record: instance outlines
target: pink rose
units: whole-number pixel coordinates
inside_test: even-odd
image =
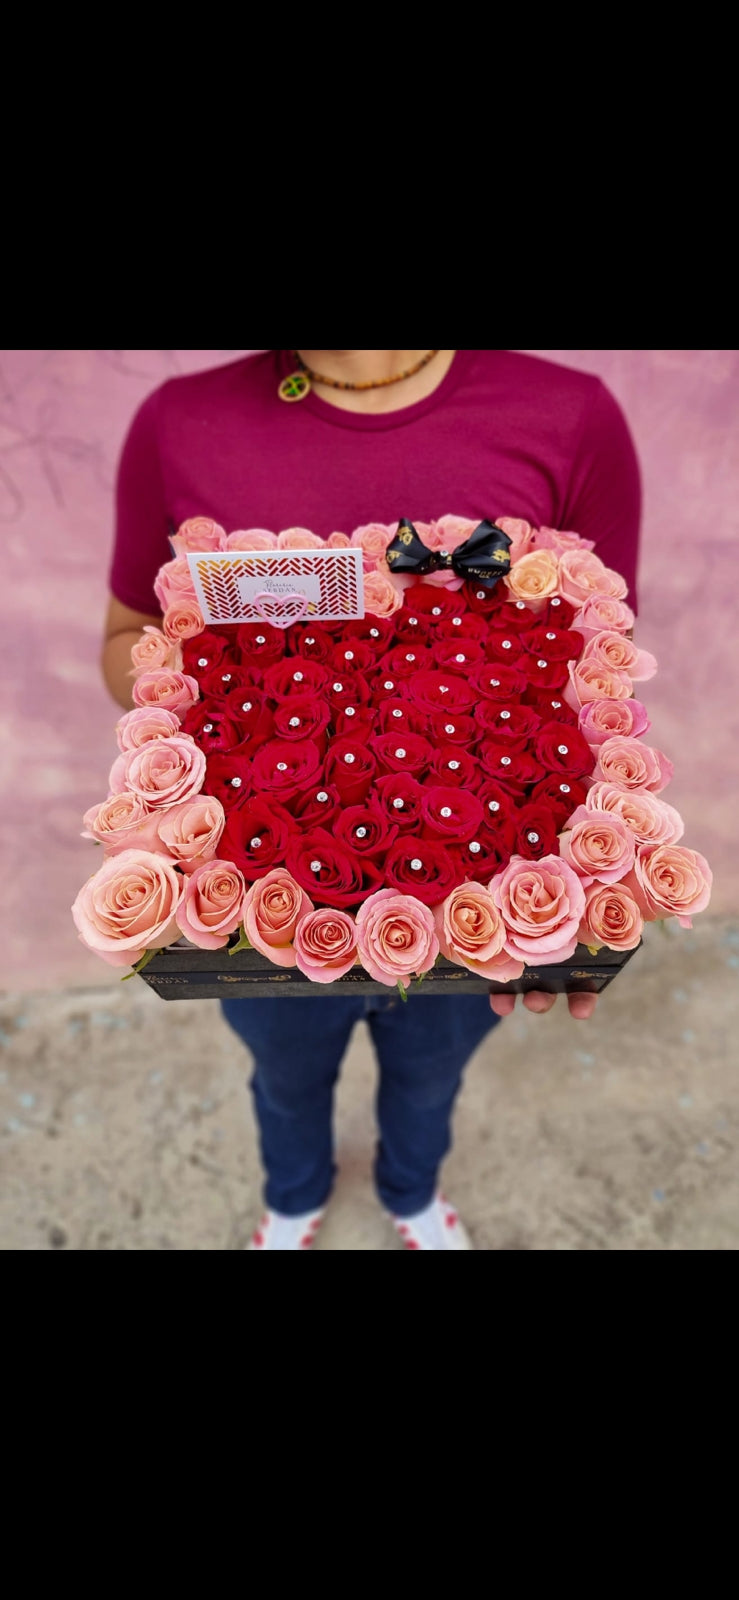
[[[326,542],[327,546],[331,548],[349,548],[351,545],[351,540],[344,533],[337,531],[333,531],[329,536]]]
[[[226,539],[225,548],[229,550],[249,551],[256,550],[266,550],[275,548],[277,544],[277,535],[269,530],[259,529],[251,529],[247,530],[238,530],[228,535]]]
[[[577,726],[593,750],[601,745],[608,739],[615,736],[638,737],[647,731],[651,725],[645,706],[634,698],[626,700],[602,699],[587,702],[580,708]]]
[[[432,911],[414,896],[400,893],[393,889],[383,889],[376,892],[361,904],[356,918],[357,940],[361,964],[374,980],[389,985],[400,983],[406,989],[412,975],[420,976],[433,966],[440,949]]]
[[[678,811],[655,794],[647,790],[627,790],[616,784],[599,781],[593,784],[586,796],[585,805],[588,810],[609,812],[618,815],[630,829],[639,843],[661,844],[676,843],[684,834],[684,823]]]
[[[182,667],[182,652],[179,644],[166,637],[159,628],[147,624],[143,630],[141,637],[131,648],[131,658],[134,670],[138,673],[151,669],[170,668],[179,672]]]
[[[679,845],[667,844],[663,845],[642,845],[638,847],[634,870],[624,882],[631,889],[646,921],[674,915],[682,927],[692,928],[692,914],[702,911],[709,904],[712,882],[712,873],[705,858],[697,852]]]
[[[168,710],[181,717],[189,708],[198,702],[200,693],[198,681],[191,676],[182,672],[165,669],[150,670],[140,675],[133,687],[132,696],[137,706],[151,708],[155,707]]]
[[[329,983],[343,976],[358,960],[356,929],[353,917],[346,912],[325,907],[309,912],[298,921],[294,937],[294,950],[297,968],[314,982]]]
[[[505,949],[506,927],[490,890],[475,882],[467,882],[452,890],[441,905],[434,908],[433,915],[441,953],[447,960],[464,967],[481,977],[506,982],[522,975],[523,961],[512,959]]]
[[[535,548],[545,548],[553,551],[558,555],[572,549],[579,549],[590,551],[594,549],[594,541],[586,539],[574,532],[568,531],[562,531],[543,526],[533,534],[533,543]]]
[[[591,595],[576,612],[571,623],[571,627],[581,633],[586,641],[593,635],[604,630],[626,633],[633,629],[635,621],[634,613],[624,601],[605,595],[596,593]]]
[[[364,576],[364,600],[365,612],[381,617],[389,617],[403,606],[402,595],[390,580],[379,572],[370,572]]]
[[[247,892],[243,909],[244,928],[251,945],[275,964],[286,967],[297,965],[293,942],[298,921],[314,909],[312,901],[285,868],[281,867],[272,870],[254,883]]]
[[[106,858],[127,849],[137,849],[170,855],[158,834],[159,815],[149,808],[140,796],[125,791],[113,793],[102,803],[87,810],[83,818],[85,828],[82,837],[95,839],[104,846]]]
[[[165,564],[160,568],[154,583],[154,591],[163,611],[176,602],[185,600],[196,601],[196,596],[194,584],[187,557],[182,556]]]
[[[202,789],[206,771],[206,755],[190,736],[180,734],[169,739],[149,741],[139,748],[118,759],[124,761],[123,778],[124,789],[139,796],[150,807],[164,808],[193,797]]]
[[[597,749],[597,762],[593,774],[594,779],[617,784],[630,789],[645,789],[657,794],[670,782],[674,769],[673,765],[661,751],[644,745],[638,738],[615,736],[607,739]]]
[[[72,907],[72,914],[80,939],[86,947],[114,966],[134,965],[148,949],[163,947],[176,940],[178,933],[176,916],[183,890],[183,879],[164,855],[137,849],[128,849],[107,859],[79,892]]]
[[[611,699],[626,699],[631,696],[633,687],[632,680],[626,672],[609,669],[591,660],[580,662],[569,661],[568,666],[569,681],[562,691],[562,697],[571,708],[577,711],[585,704],[592,700]]]
[[[558,580],[558,564],[556,555],[550,550],[543,549],[532,551],[518,558],[503,581],[514,599],[523,601],[534,612],[541,610],[546,600],[557,592]]]
[[[325,548],[324,541],[312,532],[301,527],[291,527],[280,532],[277,537],[277,549],[302,549]]]
[[[199,794],[196,798],[183,801],[169,808],[157,817],[159,837],[171,858],[175,860],[185,874],[191,874],[200,864],[213,858],[225,826],[225,811],[220,801],[216,797]]]
[[[235,931],[241,920],[245,891],[245,881],[239,869],[231,862],[214,859],[198,865],[185,881],[185,890],[177,912],[177,923],[182,933],[200,949],[219,949],[227,944],[229,935]]]
[[[559,836],[560,856],[571,865],[586,886],[594,882],[611,884],[624,878],[634,863],[636,842],[633,834],[618,815],[596,812],[580,805],[568,820],[566,828]]]
[[[384,557],[387,548],[397,531],[398,523],[391,525],[385,525],[377,523],[372,523],[358,527],[352,532],[350,542],[353,547],[361,547],[365,557],[365,565],[370,567]]]
[[[565,551],[559,558],[559,570],[558,593],[577,607],[583,606],[592,594],[601,594],[623,600],[627,592],[627,585],[621,575],[610,569],[592,552],[580,549]]]
[[[629,950],[638,947],[643,929],[643,919],[634,896],[624,883],[614,883],[606,886],[596,883],[585,894],[585,910],[578,934],[579,942],[592,947],[606,946],[616,950]]]
[[[185,639],[193,638],[202,632],[205,626],[204,619],[197,600],[184,598],[170,603],[164,612],[163,629],[166,638],[174,643],[178,643]]]
[[[446,549],[451,552],[455,550],[468,539],[479,523],[481,519],[476,520],[452,515],[444,515],[433,524],[435,548]]]
[[[226,534],[224,529],[211,519],[204,517],[194,517],[187,520],[181,524],[176,535],[172,537],[171,542],[177,556],[183,556],[190,552],[195,553],[224,550],[226,546]]]
[[[585,906],[585,894],[581,881],[570,865],[558,856],[548,855],[534,861],[514,855],[506,867],[491,880],[489,886],[505,923],[507,932],[505,948],[511,956],[537,965],[550,964],[571,958],[576,948],[578,930]]]
[[[122,715],[116,725],[116,734],[120,750],[125,753],[139,747],[149,740],[169,738],[178,733],[181,725],[178,717],[170,710],[144,707],[138,707]]]
[[[632,641],[617,631],[603,631],[591,637],[586,643],[580,660],[592,660],[609,669],[627,672],[633,681],[643,681],[653,677],[657,670],[657,660],[651,653],[637,648]]]
[[[531,524],[522,519],[507,517],[497,517],[494,524],[509,536],[512,542],[509,551],[509,556],[512,564],[518,561],[533,548],[533,530]]]

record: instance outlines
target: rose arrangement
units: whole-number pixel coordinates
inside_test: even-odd
[[[682,845],[683,821],[661,796],[673,773],[666,755],[642,742],[651,722],[633,688],[656,672],[655,658],[634,644],[625,584],[578,535],[503,517],[493,526],[506,537],[505,575],[494,581],[465,577],[451,562],[477,527],[471,520],[448,515],[431,524],[371,524],[328,539],[329,547],[359,546],[363,552],[365,617],[347,622],[205,626],[185,557],[188,551],[326,548],[307,529],[226,531],[205,517],[188,520],[173,539],[175,557],[160,570],[155,588],[163,610],[162,628],[146,628],[132,651],[135,708],[120,717],[108,797],[85,814],[86,834],[104,847],[103,863],[79,892],[72,910],[81,941],[112,964],[141,967],[155,951],[183,937],[204,949],[253,947],[278,966],[296,967],[314,982],[331,983],[358,964],[375,980],[404,990],[443,957],[481,977],[504,983],[520,977],[526,964],[565,962],[581,944],[627,952],[639,945],[644,921],[675,916],[684,927],[708,904],[712,875],[703,855]],[[421,576],[392,569],[399,527],[410,528],[435,564]]]

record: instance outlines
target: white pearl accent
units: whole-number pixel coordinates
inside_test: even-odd
[[[320,872],[322,865],[320,860],[315,860],[311,861],[310,866],[310,870],[315,874]]]
[[[527,834],[527,839],[529,843],[535,844],[539,842],[539,834],[534,831],[529,831]]]
[[[439,693],[444,694],[448,692],[448,686],[442,685],[440,688]]]
[[[485,598],[485,590],[481,590],[476,592],[476,598],[480,600]]]
[[[525,608],[525,603],[520,600],[515,603],[516,604],[516,608],[520,610]]]
[[[259,645],[263,645],[266,641],[265,636],[261,635],[257,636],[255,642]]]
[[[442,614],[442,608],[438,607],[433,607],[431,614],[438,617]]]
[[[445,724],[444,731],[448,734],[452,734],[456,731],[454,724]]]
[[[559,785],[560,792],[565,793],[571,793],[571,785],[564,783]]]
[[[356,711],[354,707],[345,707],[345,714],[347,717],[351,717],[355,715]]]
[[[561,602],[560,598],[556,597],[551,600],[551,606],[560,606]]]
[[[552,640],[556,639],[556,633],[552,631],[547,631],[546,635],[545,635],[548,640]]]
[[[559,709],[561,706],[561,701],[557,700],[553,700],[551,703],[552,709]]]
[[[358,838],[362,838],[366,837],[367,831],[366,827],[359,826],[355,831],[355,836]]]
[[[321,803],[323,803],[327,801],[329,797],[326,791],[319,791],[316,795],[316,800]]]
[[[494,678],[490,679],[490,686],[496,687],[500,686],[500,680]]]
[[[289,726],[293,728],[300,726],[300,719],[297,717],[293,717],[289,719]]]
[[[440,550],[440,555],[443,559],[447,559],[449,555],[448,550]]]
[[[501,764],[506,766],[511,764],[511,758],[508,756],[502,756],[501,759]]]
[[[465,654],[460,653],[455,656],[455,661],[458,663],[463,663],[466,659]]]
[[[512,648],[512,641],[508,640],[503,640],[501,643],[501,648],[508,649]]]
[[[448,763],[448,769],[455,771],[459,769],[460,763],[458,760],[450,760]]]
[[[386,680],[383,685],[384,689],[389,691],[394,689],[394,682],[390,680]]]
[[[392,801],[394,809],[402,809],[404,805],[404,801],[400,798],[396,798]]]
[[[394,754],[397,759],[403,759],[406,755],[406,749],[400,747],[395,750]]]
[[[250,842],[250,848],[255,850],[260,848],[262,843],[262,839],[258,836],[254,836]]]
[[[304,676],[302,672],[296,671],[293,676],[294,681],[298,682],[302,682]]]
[[[415,617],[408,618],[410,626],[418,626],[418,619]]]
[[[411,653],[406,653],[406,660],[409,662],[415,662],[416,658],[415,654]]]
[[[315,638],[312,636],[306,638],[305,643],[308,645],[313,645],[315,642]]]
[[[228,673],[224,673],[226,674],[222,674],[222,682],[226,683],[231,681],[232,674]]]
[[[379,632],[380,631],[373,627],[370,630],[370,635],[372,638],[376,638],[380,637]]]
[[[208,658],[198,658],[198,666],[202,668],[207,667],[208,663]]]
[[[500,809],[500,805],[498,801],[493,800],[488,803],[488,807],[490,811],[496,812]]]
[[[423,864],[420,858],[415,858],[411,860],[410,866],[414,870],[420,870]]]
[[[510,719],[511,714],[509,710],[503,710],[500,714],[501,720],[506,720]]]
[[[478,841],[472,841],[469,846],[470,852],[475,854],[480,852],[481,846]]]
[[[203,731],[207,733],[213,730],[213,726],[212,722],[208,722],[203,725]]]
[[[346,764],[353,764],[355,761],[355,755],[352,753],[345,753],[344,759]]]
[[[232,786],[237,788],[242,785],[242,779],[239,777],[235,777],[230,780]]]
[[[349,661],[354,659],[354,652],[349,650],[345,651],[345,660]]]
[[[277,765],[276,770],[280,772],[285,772],[287,769],[287,764],[283,762],[278,762]]]
[[[252,702],[247,701],[242,704],[242,710],[246,712],[250,711],[252,708]]]
[[[343,684],[339,682],[334,682],[332,686],[333,690],[338,693],[343,692]]]
[[[450,807],[442,807],[440,813],[441,817],[448,818],[452,816],[452,811]]]
[[[541,669],[546,668],[548,664],[547,660],[542,658],[537,659],[537,666]]]
[[[395,708],[392,712],[393,717],[398,718],[402,717],[403,713],[404,712],[400,709]]]
[[[461,626],[462,621],[461,617],[454,617],[452,620],[452,624],[455,626]]]
[[[557,748],[559,754],[564,755],[568,753],[568,748],[565,744],[560,744]]]

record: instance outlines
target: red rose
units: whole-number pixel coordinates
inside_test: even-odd
[[[431,714],[443,711],[452,713],[469,711],[478,697],[468,681],[452,672],[433,670],[418,671],[403,686],[403,696]]]
[[[262,690],[250,684],[245,687],[239,685],[229,691],[222,703],[232,720],[236,722],[245,754],[251,756],[268,740],[272,737],[274,725],[273,715]]]
[[[548,624],[561,628],[568,629],[574,617],[576,608],[567,600],[559,596],[554,596],[548,601],[547,608],[538,615],[537,622]]]
[[[395,641],[399,643],[427,645],[431,631],[431,618],[427,613],[416,610],[412,611],[404,607],[393,615],[391,620],[394,625]],[[392,641],[388,640],[388,648]]]
[[[502,826],[500,832],[495,833],[485,827],[481,828],[474,839],[463,844],[449,847],[449,853],[458,869],[460,880],[466,879],[486,884],[489,880],[510,857],[515,835],[511,824],[506,824],[508,832],[505,836]]]
[[[335,646],[335,641],[322,626],[301,622],[291,626],[285,633],[287,649],[290,654],[298,655],[305,659],[323,663],[327,662]]]
[[[576,660],[580,658],[585,638],[578,632],[547,624],[538,624],[521,636],[524,649],[531,655],[547,658],[550,662]]]
[[[319,698],[306,696],[291,696],[286,700],[278,703],[274,712],[274,731],[277,738],[291,741],[313,739],[317,745],[322,757],[325,753],[327,739],[325,734],[330,718],[329,706]]]
[[[394,625],[396,618],[386,619],[370,615],[362,619],[355,619],[345,624],[342,636],[347,642],[353,638],[366,641],[369,645],[376,661],[392,644],[396,632]]]
[[[454,712],[453,714],[441,712],[431,716],[428,724],[430,737],[434,743],[449,743],[462,746],[467,749],[474,745],[480,736],[480,728],[472,715]]]
[[[523,652],[520,636],[515,627],[507,626],[490,633],[486,641],[485,652],[488,661],[500,663],[502,665],[510,665],[517,661]]]
[[[517,816],[518,798],[513,791],[495,779],[485,778],[477,791],[487,824],[496,830],[499,823],[510,822]]]
[[[327,782],[335,784],[343,805],[354,805],[363,801],[369,790],[377,770],[377,763],[372,748],[349,736],[345,736],[330,743],[326,759],[324,773]]]
[[[435,641],[433,653],[437,667],[444,671],[451,671],[463,675],[486,659],[482,641],[470,638],[442,638]]]
[[[509,749],[525,749],[528,741],[541,724],[541,717],[531,707],[514,703],[503,706],[496,702],[484,700],[475,707],[475,717],[478,737],[504,742]]]
[[[544,776],[545,767],[527,750],[511,750],[504,741],[489,740],[479,747],[479,758],[485,773],[507,787],[521,792]]]
[[[433,776],[429,781],[452,787],[461,787],[473,792],[479,786],[481,774],[478,762],[472,754],[459,746],[444,744],[435,750],[431,764],[431,772]]]
[[[459,876],[453,859],[444,846],[436,841],[404,835],[390,848],[385,860],[383,885],[414,895],[426,905],[434,906],[440,903],[457,883]]]
[[[519,809],[516,820],[515,852],[528,859],[537,859],[545,855],[559,854],[557,820],[551,808],[544,800],[540,799],[526,804]]]
[[[585,785],[573,779],[565,779],[550,773],[536,784],[531,791],[531,802],[545,802],[551,810],[559,833],[575,808],[585,803],[587,792]]]
[[[509,667],[504,664],[485,664],[473,669],[469,679],[475,703],[480,697],[509,705],[521,698],[527,687],[527,679],[524,673],[516,667]]]
[[[475,836],[484,824],[483,809],[478,797],[459,787],[433,785],[425,788],[422,806],[422,836],[450,844],[466,843]]]
[[[522,657],[519,664],[528,681],[537,691],[548,688],[554,690],[565,686],[569,677],[567,661],[553,660],[544,655],[538,657],[525,652]]]
[[[371,894],[383,886],[383,874],[371,858],[360,856],[324,829],[316,828],[305,834],[292,835],[288,842],[285,865],[298,884],[320,905],[326,905],[339,909],[347,909],[358,905]]]
[[[329,661],[330,669],[339,675],[347,672],[354,675],[358,673],[365,674],[375,669],[376,656],[367,641],[355,638],[344,639],[333,645]]]
[[[467,605],[471,611],[491,620],[506,602],[508,592],[503,584],[499,581],[493,586],[482,585],[478,580],[472,580],[465,583],[463,591]]]
[[[219,665],[204,672],[200,678],[200,690],[202,698],[224,701],[235,688],[257,688],[251,671],[225,658]]]
[[[404,731],[423,733],[428,726],[428,717],[425,712],[413,706],[410,702],[388,697],[380,706],[372,710],[375,732],[389,733]]]
[[[219,858],[233,862],[249,882],[263,876],[274,867],[284,863],[288,840],[297,827],[294,820],[285,809],[270,798],[255,795],[229,811],[224,831],[219,846]]]
[[[203,793],[218,798],[227,812],[249,797],[253,789],[251,760],[240,749],[235,754],[231,752],[207,756]]]
[[[199,701],[195,706],[190,707],[181,720],[182,732],[190,735],[207,755],[211,753],[226,751],[240,744],[242,740],[242,734],[235,720],[229,714],[227,709],[215,700]]]
[[[435,636],[436,640],[449,639],[458,640],[462,639],[479,641],[484,645],[488,635],[489,624],[484,617],[468,611],[461,614],[440,619],[437,625]]]
[[[261,671],[284,658],[286,648],[284,632],[268,623],[243,623],[237,629],[236,640],[242,663],[249,668],[255,668]]]
[[[344,809],[337,818],[332,833],[335,839],[342,840],[358,855],[381,859],[398,836],[399,831],[397,823],[390,820],[384,809],[370,797],[363,805],[353,806]]]
[[[335,714],[334,727],[334,733],[337,738],[347,737],[363,744],[367,744],[377,731],[377,726],[374,709],[370,706],[357,707],[347,706],[345,710]]]
[[[461,591],[453,591],[418,582],[405,589],[403,595],[403,609],[411,615],[426,616],[432,629],[440,620],[462,613],[466,608],[465,601]]]
[[[239,660],[238,651],[234,654],[235,644],[232,646],[225,636],[206,628],[200,634],[184,641],[182,645],[183,663],[183,672],[194,677],[200,683],[205,673],[219,666],[225,660]]]
[[[501,630],[505,633],[510,630],[520,634],[524,633],[539,621],[538,615],[529,608],[524,601],[518,600],[514,602],[509,601],[501,607],[499,612],[490,618],[490,628]]]
[[[401,681],[381,669],[372,679],[369,685],[372,705],[376,706],[380,705],[389,698],[397,698],[401,691]]]
[[[393,732],[376,736],[369,744],[376,756],[380,773],[384,774],[402,772],[418,778],[426,773],[433,755],[433,748],[423,736],[409,731]]]
[[[338,790],[335,785],[319,782],[318,786],[313,786],[306,792],[300,792],[290,800],[286,808],[304,827],[330,827],[341,806]]]
[[[290,696],[310,696],[323,694],[329,681],[329,673],[326,667],[318,662],[300,657],[292,656],[283,658],[267,668],[263,678],[263,687],[267,695],[274,700],[282,700]]]
[[[431,649],[424,645],[411,642],[396,645],[381,658],[379,665],[388,677],[401,681],[409,679],[415,674],[434,667],[434,657]]]
[[[312,785],[318,786],[318,780],[321,775],[321,756],[316,743],[311,740],[292,742],[288,740],[273,739],[258,750],[253,758],[252,777],[255,790],[271,795],[278,801],[286,801]]]
[[[524,696],[524,704],[529,705],[538,713],[545,723],[554,720],[578,726],[578,715],[561,697],[557,691],[542,690],[536,690],[530,685]]]
[[[396,823],[402,832],[414,829],[419,826],[424,789],[414,778],[406,774],[398,773],[378,778],[373,786],[372,797],[390,821]]]
[[[369,703],[370,691],[367,680],[362,675],[343,672],[337,676],[332,668],[333,675],[329,678],[326,694],[334,717],[350,706],[356,710]]]
[[[559,774],[566,778],[591,776],[595,763],[593,752],[584,737],[577,728],[568,726],[564,729],[560,722],[551,722],[542,726],[535,735],[532,746],[536,759],[546,771]]]

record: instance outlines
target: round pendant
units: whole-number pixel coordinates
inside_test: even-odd
[[[278,387],[278,395],[283,401],[290,402],[302,400],[310,390],[310,381],[306,374],[300,371],[295,371],[281,381]]]

